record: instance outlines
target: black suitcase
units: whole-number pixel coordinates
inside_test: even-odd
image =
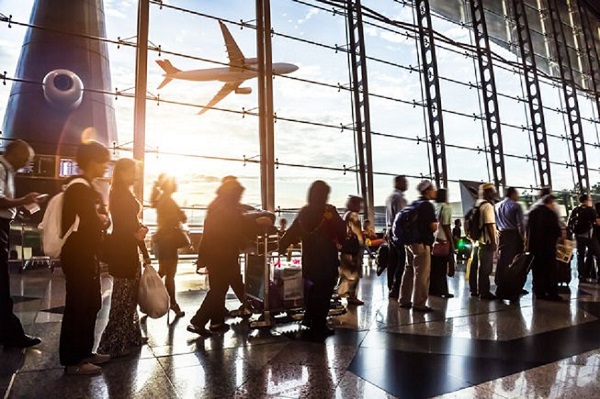
[[[527,276],[531,268],[534,257],[531,253],[525,252],[520,254],[517,254],[507,269],[500,283],[502,288],[501,297],[504,299],[514,300],[518,299],[523,289],[527,279]]]
[[[558,270],[557,274],[558,278],[557,277],[558,281],[559,284],[563,283],[567,285],[571,282],[572,276],[571,270],[570,263],[564,262],[557,260],[557,266]]]

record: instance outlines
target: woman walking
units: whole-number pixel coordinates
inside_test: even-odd
[[[359,212],[363,204],[363,198],[356,196],[350,196],[346,204],[346,212],[343,217],[346,224],[346,238],[342,245],[340,257],[340,263],[339,274],[340,278],[338,292],[341,297],[347,297],[347,301],[349,305],[362,305],[365,303],[357,297],[357,293],[359,281],[362,276],[362,260],[364,240],[362,232]]]
[[[115,357],[125,356],[129,354],[132,348],[139,347],[148,340],[141,335],[137,310],[137,300],[140,272],[139,249],[144,257],[144,264],[150,264],[148,252],[143,241],[148,229],[139,222],[138,215],[141,209],[141,205],[130,189],[136,181],[136,162],[131,159],[119,159],[115,165],[109,199],[109,211],[112,219],[113,229],[110,238],[110,252],[108,260],[109,272],[113,278],[113,286],[109,321],[100,341],[99,351]]]
[[[303,324],[310,327],[310,340],[322,341],[325,337],[334,333],[326,324],[330,301],[338,274],[339,259],[337,246],[345,240],[346,234],[346,227],[344,222],[333,205],[327,204],[330,188],[324,181],[318,180],[312,183],[308,193],[308,205],[302,208],[299,214],[280,241],[279,252],[284,253],[290,245],[302,240],[302,270],[304,281],[304,295],[306,309]]]
[[[177,184],[175,178],[166,174],[160,174],[158,181],[154,185],[151,200],[152,207],[156,208],[157,216],[157,231],[153,237],[157,248],[159,267],[159,275],[165,278],[165,285],[170,298],[170,309],[174,311],[177,318],[185,316],[185,312],[181,310],[176,299],[175,276],[177,271],[178,257],[178,250],[181,246],[181,237],[185,234],[181,228],[181,224],[187,222],[187,217],[171,196],[177,191]]]

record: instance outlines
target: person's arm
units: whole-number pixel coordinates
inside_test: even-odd
[[[142,240],[138,240],[137,243],[139,249],[143,257],[144,262],[143,260],[144,265],[147,265],[151,263],[151,261],[149,253],[144,241]]]
[[[358,237],[359,245],[363,246],[364,242],[364,238],[360,226],[360,222],[358,214],[359,213],[353,212],[349,214],[348,220],[349,226],[352,232]]]
[[[285,254],[287,250],[291,245],[295,245],[300,241],[301,237],[301,228],[299,220],[299,215],[292,223],[289,229],[286,230],[286,231],[279,241],[279,246],[278,250],[280,254]]]
[[[492,246],[492,250],[495,251],[497,248],[497,241],[495,223],[495,215],[494,208],[492,204],[488,202],[482,205],[481,212],[483,220],[484,228],[486,230]]]
[[[517,228],[518,231],[522,239],[523,239],[525,235],[524,222],[524,214],[521,206],[517,203],[515,203],[516,208]]]

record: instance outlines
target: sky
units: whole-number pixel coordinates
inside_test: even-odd
[[[427,133],[423,108],[411,103],[422,101],[420,75],[388,64],[418,65],[416,42],[400,34],[365,25],[367,55],[386,62],[368,60],[371,120],[372,132],[423,139]],[[198,108],[148,102],[146,143],[150,150],[256,160],[259,153],[257,118],[213,110],[197,117]],[[342,16],[287,0],[271,1],[272,26],[275,32],[299,38],[307,42],[300,42],[277,35],[273,36],[273,61],[293,63],[300,67],[291,77],[348,87],[348,61],[345,53],[308,42],[320,43],[330,47],[345,46],[345,22]],[[180,182],[179,203],[189,206],[206,206],[212,199],[221,178],[226,175],[237,175],[246,188],[244,202],[260,204],[259,168],[257,164],[149,154],[146,159],[146,187],[150,186],[154,177],[163,170],[175,174]],[[352,131],[278,120],[275,125],[277,159],[283,163],[349,168],[356,165]],[[221,62],[228,61],[217,20],[151,4],[150,41],[166,50]],[[275,113],[280,117],[338,126],[350,126],[352,122],[351,97],[348,91],[276,77],[273,84]],[[374,170],[388,175],[374,177],[375,205],[383,205],[392,188],[393,174],[404,174],[417,176],[430,174],[427,143],[376,136],[372,140]],[[307,187],[314,179],[323,179],[332,186],[331,202],[342,208],[347,196],[358,193],[355,173],[280,166],[276,171],[276,207],[293,208],[304,205]],[[163,79],[156,59],[167,59],[182,70],[218,67],[214,64],[182,57],[160,55],[150,51],[148,70],[148,91],[165,99],[196,104],[206,104],[220,88],[222,83],[173,81],[160,91],[156,89]],[[206,0],[186,1],[168,0],[170,4],[224,19],[245,57],[256,57],[256,35],[254,30],[233,25],[226,21],[243,21],[254,23],[254,2],[246,0],[210,1]],[[448,173],[451,180],[488,181],[490,177],[484,152],[447,147]],[[105,0],[107,37],[112,39],[136,36],[137,0]],[[485,147],[484,127],[479,119],[444,112],[446,143],[462,146]],[[468,115],[481,115],[477,91],[446,80],[441,80],[443,108]],[[108,44],[113,88],[126,89],[134,86],[135,49]],[[0,24],[0,70],[14,75],[26,28]],[[447,78],[475,83],[477,79],[472,59],[438,47],[437,53],[440,74]],[[509,185],[527,187],[537,185],[533,162],[508,156],[506,160],[506,174]],[[119,143],[124,145],[132,140],[133,120],[133,99],[119,98],[115,102]],[[518,128],[503,128],[505,154],[531,156],[530,135]],[[413,10],[394,1],[364,0],[365,4],[394,19],[413,23]],[[242,86],[254,89],[251,95],[230,95],[216,106],[239,111],[257,108],[256,80],[249,80]],[[500,97],[501,120],[516,126],[528,125],[524,103]],[[33,0],[0,0],[0,14],[12,14],[15,21],[28,22]],[[520,77],[495,67],[498,90],[513,96],[522,96]],[[470,30],[435,17],[434,28],[459,42],[471,43]],[[573,188],[572,170],[562,165],[552,165],[555,189]],[[563,164],[569,161],[569,149],[566,140],[549,139],[550,158]],[[564,136],[565,127],[562,115],[546,112],[547,130]],[[542,89],[546,106],[561,108],[558,88],[545,84]],[[0,116],[4,113],[10,90],[10,82],[0,86]],[[597,124],[584,123],[584,133],[591,143],[598,142]],[[600,169],[599,149],[588,148],[589,165]],[[590,101],[583,101],[581,113],[592,118],[596,111]],[[451,201],[460,200],[458,184],[449,185]],[[419,179],[410,179],[409,200],[416,197],[415,187]],[[494,45],[494,50],[512,60],[517,60],[512,53]],[[592,184],[598,180],[598,172],[590,173]],[[405,102],[385,100],[382,96],[397,98]]]

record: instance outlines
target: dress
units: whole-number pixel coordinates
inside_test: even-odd
[[[134,235],[141,226],[137,216],[141,205],[127,187],[114,187],[111,191],[109,201],[109,207],[113,223],[113,230],[110,241],[112,256],[108,259],[110,273],[113,277],[113,289],[111,297],[111,305],[108,324],[102,335],[99,347],[99,352],[109,354],[114,357],[124,353],[131,347],[140,346],[142,342],[137,309],[137,299],[140,274],[140,266],[138,249],[142,250],[145,259],[149,257],[143,242],[138,242]]]
[[[353,299],[357,297],[358,284],[362,273],[362,248],[364,241],[360,227],[359,213],[348,211],[344,216],[344,221],[346,222],[347,236],[356,235],[358,242],[358,252],[354,253],[340,253],[340,263],[339,272],[340,278],[339,283],[338,294],[342,297],[347,297]]]

